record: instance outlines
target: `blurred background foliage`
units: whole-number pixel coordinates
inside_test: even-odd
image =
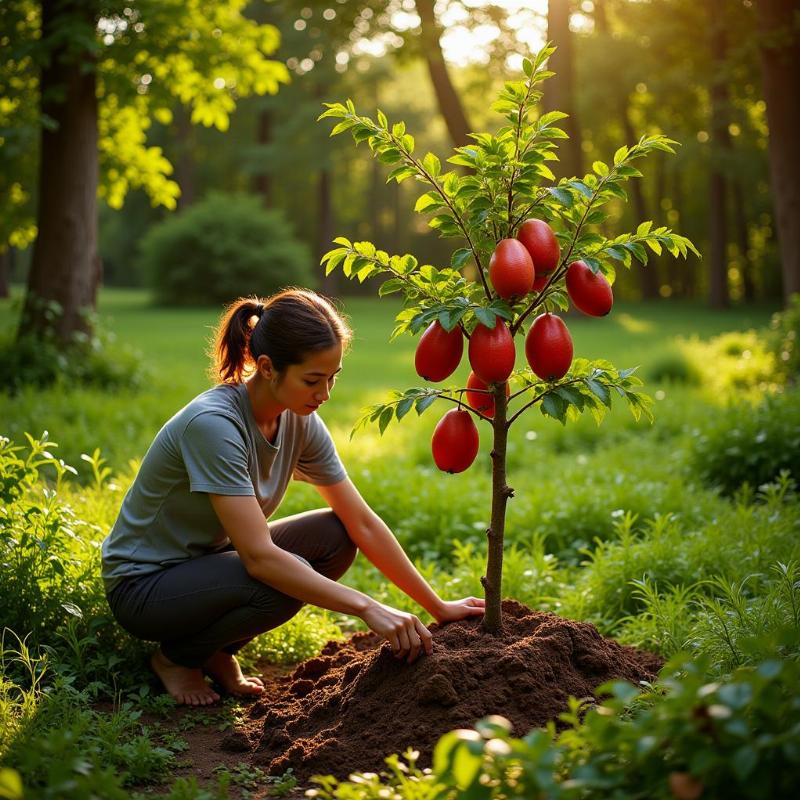
[[[223,6],[270,33],[273,92],[283,78],[276,70],[284,65],[291,81],[273,95],[256,86],[246,64],[233,65],[234,75],[211,57],[197,69],[207,108],[190,99],[169,47],[160,57],[173,72],[151,70],[139,47],[158,57],[163,42],[147,41],[156,7],[149,3],[106,3],[100,12],[97,34],[102,78],[119,98],[116,109],[101,101],[101,165],[99,247],[105,285],[154,287],[164,301],[165,271],[188,269],[176,259],[159,267],[159,277],[146,267],[148,233],[216,192],[252,195],[316,260],[336,234],[373,241],[391,252],[410,252],[435,265],[449,261],[449,244],[435,238],[412,212],[415,184],[385,184],[385,169],[362,150],[328,137],[327,127],[314,124],[324,102],[350,97],[367,112],[379,106],[393,120],[404,119],[421,147],[445,155],[470,132],[498,128],[499,121],[486,102],[520,66],[521,59],[549,40],[558,46],[542,106],[571,113],[565,126],[572,138],[561,150],[558,176],[582,173],[596,159],[607,159],[619,145],[659,131],[683,143],[676,159],[661,154],[647,164],[644,179],[633,184],[630,202],[609,225],[617,232],[648,218],[691,237],[705,257],[684,262],[654,258],[646,269],[620,275],[616,292],[620,298],[701,298],[720,308],[737,301],[776,303],[784,294],[770,181],[767,116],[757,27],[768,3],[740,0],[724,3],[692,3],[687,0],[394,0],[281,0],[211,3],[219,12],[218,28],[225,36]],[[4,194],[0,270],[0,294],[11,281],[25,281],[35,232],[37,127],[43,122],[23,96],[37,94],[30,68],[37,51],[18,47],[0,69],[4,91],[0,109]],[[15,0],[0,15],[0,37],[16,46],[37,32],[37,4]],[[372,287],[342,286],[315,268],[306,280],[331,293],[372,291]],[[131,108],[147,116],[136,124],[125,116]],[[782,32],[795,41],[797,25]],[[138,41],[133,28],[145,24]]]

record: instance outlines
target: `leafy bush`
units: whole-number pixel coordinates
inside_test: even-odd
[[[740,582],[749,575],[766,574],[774,563],[800,559],[800,543],[796,537],[800,516],[792,483],[787,478],[765,487],[757,504],[720,504],[714,517],[701,524],[688,524],[678,514],[662,515],[647,521],[639,528],[634,515],[626,514],[618,520],[615,538],[597,542],[594,550],[587,551],[585,563],[563,587],[554,608],[564,616],[591,621],[606,633],[618,633],[620,624],[630,616],[647,610],[648,604],[637,581],[650,580],[663,594],[670,587],[688,587],[698,583],[705,594],[712,595],[707,582],[721,575],[729,582]],[[691,605],[683,605],[683,629],[697,615]],[[760,584],[753,592],[764,589]]]
[[[682,384],[692,386],[696,386],[702,384],[702,373],[695,364],[682,349],[673,349],[650,362],[646,369],[646,380],[650,382],[659,383]]]
[[[103,329],[92,314],[92,334],[76,332],[69,343],[65,344],[52,335],[41,337],[26,336],[18,340],[15,333],[4,335],[0,340],[0,385],[10,394],[18,394],[25,386],[46,387],[55,384],[59,387],[70,389],[76,386],[91,386],[106,390],[125,388],[140,389],[148,377],[141,355],[129,347],[116,344],[114,333]],[[60,312],[60,306],[55,302],[47,304],[48,318],[53,322]]]
[[[710,397],[716,401],[759,398],[763,392],[776,390],[783,383],[776,369],[776,359],[762,334],[754,330],[723,333],[706,341],[695,337],[687,339],[676,339],[677,350],[671,365],[667,356],[650,368],[648,377],[654,380],[674,378],[675,382],[700,383],[705,387]]]
[[[759,405],[754,408],[743,403],[736,404],[718,414],[708,422],[704,430],[697,431],[691,458],[697,474],[710,486],[717,487],[726,495],[732,495],[745,483],[754,488],[773,480],[784,470],[796,481],[800,483],[800,390],[794,389],[775,395],[767,395]]]
[[[773,315],[767,337],[767,342],[775,358],[776,370],[784,382],[796,382],[800,374],[800,294],[794,294],[791,298],[788,307],[783,311]]]
[[[305,246],[294,239],[283,214],[276,210],[265,210],[256,196],[214,194],[149,230],[141,244],[141,266],[160,303],[183,306],[226,303],[239,296],[254,294],[265,295],[284,287],[297,284],[308,285],[311,279],[310,258]]]
[[[644,605],[639,613],[626,619],[617,638],[623,642],[645,648],[669,657],[684,649],[701,653],[709,659],[709,669],[716,674],[726,674],[740,666],[753,663],[775,655],[798,658],[797,640],[793,641],[794,649],[780,641],[780,632],[787,630],[800,631],[800,570],[796,561],[773,563],[768,576],[753,574],[732,581],[717,575],[689,586],[668,586],[662,593],[656,583],[647,578],[632,582],[637,587],[633,597]]]
[[[709,797],[768,798],[792,795],[800,763],[800,748],[792,744],[800,734],[800,699],[796,692],[800,663],[767,659],[755,669],[741,669],[725,682],[708,683],[702,661],[684,660],[673,662],[662,672],[664,696],[640,696],[637,687],[618,681],[601,687],[612,696],[600,706],[586,711],[586,701],[572,700],[570,711],[561,718],[571,726],[557,737],[553,723],[520,739],[509,736],[510,725],[500,717],[488,718],[478,723],[475,731],[455,731],[443,736],[434,753],[434,779],[444,783],[459,797],[484,798],[531,797],[553,798],[624,797],[672,798]]]

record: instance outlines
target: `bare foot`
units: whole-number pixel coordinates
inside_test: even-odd
[[[263,680],[255,676],[244,676],[237,659],[231,654],[219,651],[208,659],[204,665],[204,669],[215,679],[224,690],[230,693],[244,695],[251,695],[260,694],[264,688]]]
[[[179,704],[195,706],[205,706],[217,701],[221,698],[207,683],[201,669],[184,667],[171,662],[158,648],[151,657],[150,662],[153,669],[160,679],[166,690]]]

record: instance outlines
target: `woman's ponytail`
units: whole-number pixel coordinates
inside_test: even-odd
[[[308,354],[330,348],[338,343],[345,347],[349,344],[352,333],[346,321],[329,300],[311,291],[303,289],[288,289],[271,296],[264,303],[255,297],[239,299],[227,307],[216,330],[213,347],[209,353],[212,363],[209,373],[214,383],[240,383],[255,371],[257,357],[266,354],[279,374],[289,365],[301,363]]]
[[[216,329],[212,347],[209,353],[212,361],[208,376],[216,383],[239,383],[255,367],[249,346],[249,342],[253,328],[263,313],[265,306],[257,297],[239,299],[230,304],[224,312]]]

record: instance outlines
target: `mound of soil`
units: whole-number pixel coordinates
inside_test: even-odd
[[[272,774],[281,774],[290,766],[301,781],[316,773],[345,777],[353,771],[380,771],[386,755],[413,747],[420,751],[419,766],[430,766],[433,747],[441,735],[451,729],[469,727],[481,717],[496,713],[510,719],[516,737],[546,723],[566,709],[568,696],[591,697],[595,688],[609,679],[653,680],[663,662],[656,656],[617,644],[601,636],[593,625],[564,619],[552,614],[534,611],[514,601],[504,601],[504,633],[500,638],[481,632],[479,618],[430,627],[434,640],[434,652],[410,665],[393,657],[389,645],[371,633],[357,634],[345,642],[330,642],[318,657],[308,660],[277,683],[277,694],[251,705],[250,718],[262,718],[263,732],[253,759]]]

